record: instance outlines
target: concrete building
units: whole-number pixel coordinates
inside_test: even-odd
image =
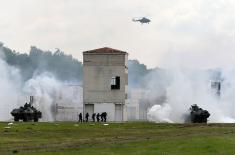
[[[92,113],[98,113],[107,112],[108,116],[107,121],[124,121],[127,119],[126,110],[126,106],[125,104],[127,99],[128,85],[128,53],[123,51],[118,50],[106,47],[102,48],[83,52],[84,75],[83,84],[83,94],[84,114],[88,112],[91,118]]]

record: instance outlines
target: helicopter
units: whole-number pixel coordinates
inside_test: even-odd
[[[151,20],[145,17],[142,17],[138,18],[133,18],[132,21],[135,22],[140,22],[141,24],[145,24],[145,23],[149,24],[151,21]]]

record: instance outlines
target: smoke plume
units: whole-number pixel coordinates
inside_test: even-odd
[[[53,108],[52,110],[54,104],[56,104],[56,100],[59,98],[60,92],[63,88],[62,85],[63,87],[62,83],[57,80],[56,80],[54,76],[48,73],[44,73],[44,74],[36,76],[29,80],[24,84],[23,91],[28,96],[34,96],[35,100],[34,101],[34,106],[38,107],[41,110],[43,118],[41,119],[44,121],[53,121],[54,119],[53,112],[52,114]]]
[[[0,111],[0,119],[1,121],[5,120],[9,120],[11,116],[10,117],[10,112],[16,105],[17,107],[18,97],[20,94],[19,89],[20,91],[21,83],[18,82],[20,81],[19,70],[13,67],[9,66],[2,60],[1,55],[0,57],[0,74],[1,72],[0,81],[0,86],[1,90],[0,97],[0,102],[1,106]]]
[[[203,60],[199,60],[195,57],[190,57],[195,60],[190,63],[195,63],[195,68],[187,68],[187,63],[191,62],[188,59],[186,64],[182,58],[174,57],[174,59],[169,59],[166,61],[170,64],[165,68],[165,73],[160,76],[153,72],[146,76],[149,93],[146,94],[147,101],[151,103],[150,109],[148,111],[148,119],[155,122],[184,123],[190,113],[189,109],[191,105],[196,104],[200,107],[206,110],[211,114],[208,121],[211,123],[235,123],[235,116],[234,111],[235,109],[233,105],[235,101],[235,96],[234,92],[235,88],[235,72],[231,69],[233,64],[230,64],[229,68],[223,66],[218,69],[202,69],[197,67],[195,61],[205,63]],[[215,92],[212,87],[210,83],[214,81],[221,81],[221,86],[220,95]],[[156,97],[160,95],[165,96],[165,100],[161,102],[157,102]],[[211,64],[215,63],[216,64],[213,60],[213,56],[210,57]]]
[[[82,91],[77,91],[75,95],[73,89],[64,89],[71,83],[68,81],[63,81],[59,80],[51,73],[45,71],[38,74],[38,70],[35,70],[34,74],[31,78],[26,81],[24,81],[22,77],[21,70],[18,68],[8,64],[5,59],[5,56],[1,50],[0,52],[0,74],[1,72],[0,81],[0,86],[1,90],[0,97],[0,106],[1,104],[0,113],[0,121],[9,121],[13,119],[10,113],[14,108],[18,108],[23,105],[27,102],[29,102],[29,96],[34,96],[34,101],[33,106],[42,112],[42,117],[41,121],[54,121],[55,119],[56,106],[59,104],[67,104],[71,107],[76,111],[78,107],[81,103],[80,96]],[[73,94],[73,96],[70,95]]]

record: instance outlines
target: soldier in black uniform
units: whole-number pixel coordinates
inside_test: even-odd
[[[96,116],[97,122],[101,121],[100,120],[100,114],[98,112]]]
[[[85,119],[86,117],[86,122],[88,122],[89,117],[89,113],[86,113]]]
[[[102,112],[100,116],[101,116],[101,122],[105,121],[104,120],[104,117],[102,116],[104,116]]]
[[[95,118],[96,114],[94,113],[93,112],[92,117],[93,122],[95,122]]]
[[[79,116],[79,122],[80,122],[84,121],[82,119],[82,113],[80,113]]]
[[[104,122],[106,122],[107,116],[107,112],[104,112],[103,114]]]

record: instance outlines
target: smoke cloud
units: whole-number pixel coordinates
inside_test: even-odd
[[[1,90],[0,97],[0,102],[1,106],[0,111],[0,119],[1,121],[10,119],[10,112],[17,104],[18,100],[18,96],[20,95],[19,91],[21,86],[21,83],[19,83],[20,79],[19,72],[19,70],[13,67],[9,66],[3,61],[1,55],[0,58],[0,74],[1,72],[0,81],[0,86]]]
[[[48,73],[44,73],[44,74],[36,76],[29,80],[24,84],[23,91],[28,96],[34,96],[35,99],[34,104],[37,107],[41,110],[43,118],[41,119],[44,121],[52,121],[55,119],[53,113],[53,107],[56,103],[56,100],[58,100],[60,94],[60,90],[64,89],[63,88],[62,82],[56,80],[54,76]]]
[[[66,86],[69,87],[69,81],[64,82],[59,80],[52,74],[48,72],[45,72],[38,74],[36,69],[33,77],[26,81],[23,80],[20,73],[20,69],[13,66],[8,65],[5,60],[5,57],[0,50],[0,74],[1,72],[0,81],[0,86],[1,90],[0,97],[0,106],[1,104],[0,113],[0,121],[9,121],[13,119],[10,113],[14,108],[18,108],[23,105],[27,102],[29,102],[29,96],[34,96],[34,101],[33,106],[42,112],[42,117],[41,121],[54,121],[55,119],[56,106],[66,106],[67,102],[70,107],[72,107],[77,112],[78,105],[81,105],[81,97],[82,91],[76,91],[75,93],[73,89],[65,89]],[[70,95],[73,94],[73,96]]]
[[[209,60],[211,64],[216,64],[215,58],[218,56],[209,55],[207,60],[201,60],[197,59],[196,54],[190,53],[190,57],[186,54],[182,57],[176,56],[175,57],[169,56],[165,63],[166,65],[165,73],[160,76],[154,72],[151,72],[146,78],[147,84],[150,91],[146,95],[146,97],[151,104],[152,105],[147,114],[149,120],[157,122],[184,123],[189,115],[190,113],[189,109],[191,105],[196,104],[200,107],[206,110],[211,114],[208,121],[211,123],[235,123],[235,116],[234,111],[235,109],[233,105],[235,100],[234,89],[235,91],[235,73],[232,69],[233,63],[227,61],[223,61],[225,65],[218,69],[201,69],[201,65],[199,68],[195,62],[201,63],[205,63]],[[214,81],[221,81],[221,95],[216,94],[210,84]],[[165,96],[165,100],[158,102],[155,98],[160,95]],[[220,60],[224,60],[230,56],[229,54],[224,54],[224,57]],[[188,60],[184,58],[192,59],[193,61]]]

